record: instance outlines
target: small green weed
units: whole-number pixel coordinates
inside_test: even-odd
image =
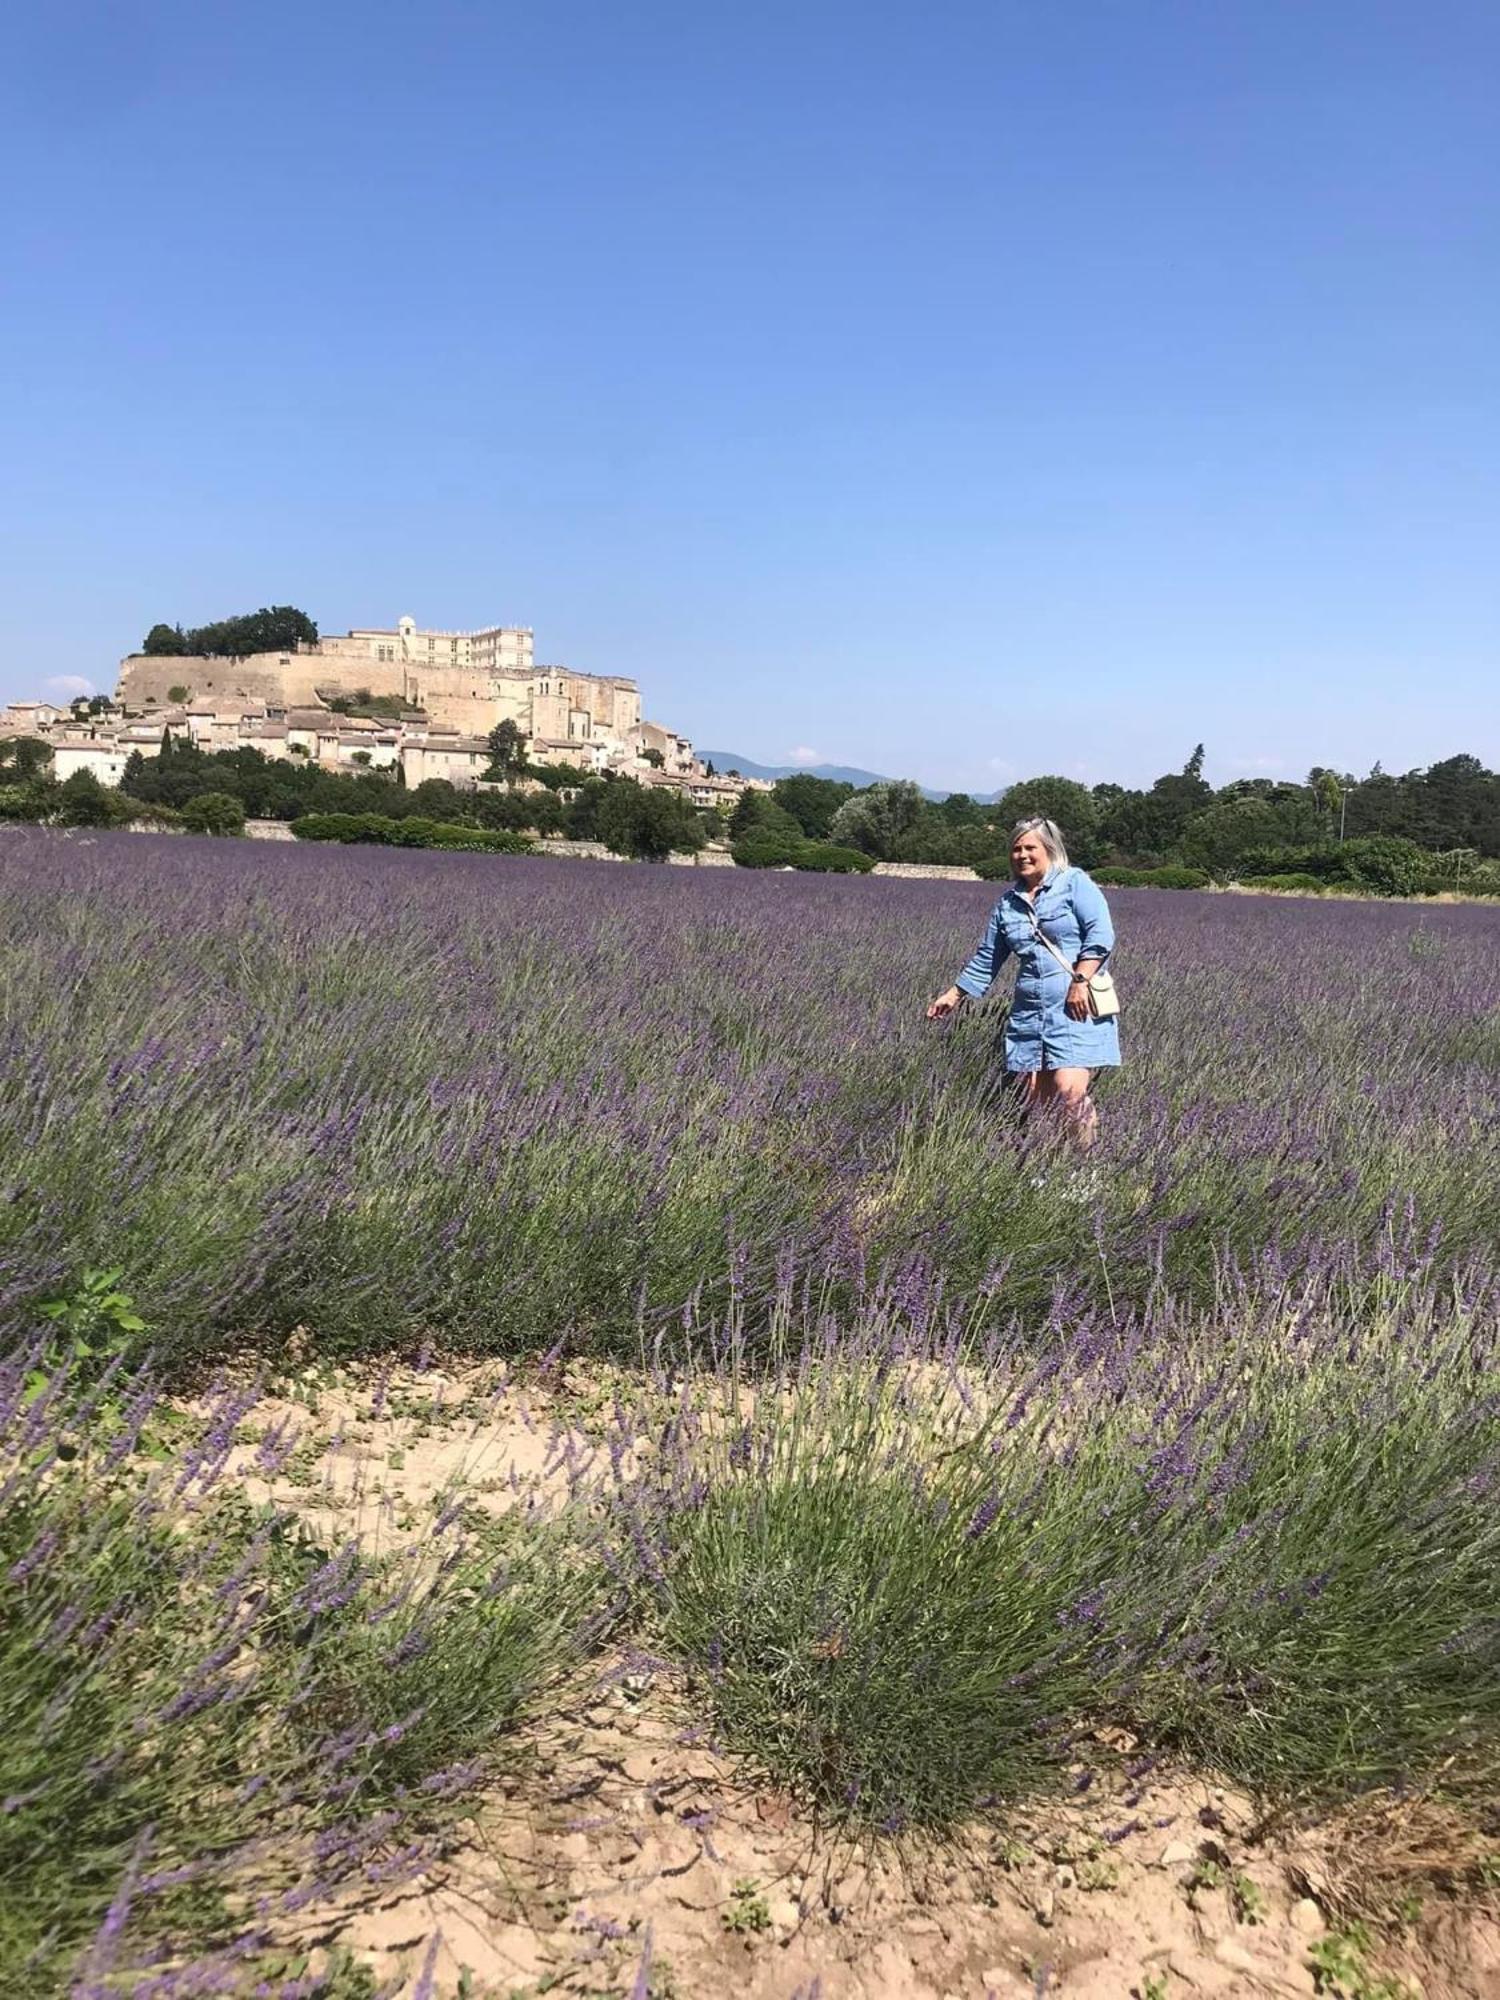
[[[769,1908],[753,1879],[743,1879],[733,1884],[730,1903],[721,1914],[721,1921],[726,1931],[738,1935],[758,1934],[770,1928],[771,1920]]]
[[[1374,1973],[1367,1961],[1373,1943],[1367,1927],[1354,1920],[1341,1930],[1333,1932],[1310,1947],[1308,1958],[1318,1992],[1344,2000],[1413,2000],[1411,1990],[1403,1981]]]
[[[48,1376],[60,1365],[66,1365],[82,1380],[102,1372],[112,1361],[129,1354],[138,1346],[137,1337],[146,1330],[146,1321],[136,1312],[132,1296],[118,1288],[124,1267],[109,1269],[85,1268],[70,1295],[43,1303],[37,1310],[58,1328],[58,1336],[50,1343],[44,1368]]]
[[[1251,1925],[1259,1924],[1266,1912],[1266,1903],[1263,1891],[1249,1876],[1237,1870],[1230,1878],[1230,1894],[1235,1911],[1241,1922]]]
[[[1119,1870],[1117,1864],[1101,1859],[1089,1859],[1080,1862],[1076,1868],[1076,1877],[1079,1888],[1086,1892],[1097,1892],[1110,1890],[1119,1885]]]

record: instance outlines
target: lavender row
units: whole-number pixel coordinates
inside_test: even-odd
[[[1360,1310],[1392,1282],[1472,1283],[1488,1266],[1500,1212],[1500,926],[1491,912],[1120,893],[1127,1068],[1102,1088],[1105,1138],[1093,1183],[1058,1180],[1026,1149],[998,1083],[993,1024],[982,1012],[948,1032],[927,1028],[921,1006],[973,941],[991,891],[901,882],[830,882],[427,855],[319,852],[16,832],[0,843],[0,1306],[55,1298],[87,1264],[120,1266],[159,1349],[190,1357],[250,1340],[273,1352],[296,1327],[342,1352],[438,1340],[479,1351],[630,1342],[695,1301],[768,1309],[789,1273],[855,1312],[897,1286],[915,1315],[1056,1317],[1078,1299],[1201,1305],[1227,1283],[1254,1291],[1304,1272]]]

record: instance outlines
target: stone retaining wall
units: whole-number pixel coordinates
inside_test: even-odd
[[[878,876],[975,882],[982,879],[974,869],[968,866],[881,861],[876,864],[871,873]]]

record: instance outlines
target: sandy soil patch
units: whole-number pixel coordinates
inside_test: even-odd
[[[1269,1835],[1248,1798],[1182,1773],[1100,1776],[1084,1797],[1016,1811],[1003,1831],[977,1826],[946,1846],[920,1842],[865,1851],[830,1838],[791,1798],[767,1787],[708,1741],[674,1676],[659,1663],[628,1656],[588,1675],[526,1736],[519,1773],[482,1801],[451,1858],[413,1883],[350,1907],[299,1944],[342,1944],[410,1993],[432,1952],[433,1993],[482,2000],[542,1995],[745,1996],[745,2000],[1004,2000],[1032,1994],[1103,2000],[1346,1994],[1348,2000],[1500,2000],[1500,1928],[1486,1914],[1429,1898],[1369,1949],[1367,1984],[1318,1985],[1317,1957],[1340,1932],[1348,1843],[1336,1825]],[[556,1507],[608,1462],[603,1439],[618,1382],[602,1369],[576,1368],[540,1387],[486,1366],[456,1371],[392,1371],[373,1381],[322,1369],[258,1404],[231,1459],[251,1495],[290,1507],[319,1537],[396,1550],[425,1535],[446,1506],[462,1503],[494,1516]]]
[[[436,1990],[484,1995],[735,1995],[750,2000],[976,2000],[1052,1994],[1085,2000],[1201,1994],[1236,2000],[1318,1993],[1313,1951],[1331,1932],[1322,1905],[1306,1891],[1322,1851],[1317,1839],[1264,1838],[1249,1800],[1177,1773],[1128,1787],[1122,1778],[1086,1800],[1019,1811],[1004,1832],[975,1828],[948,1847],[922,1843],[868,1853],[826,1838],[789,1797],[759,1785],[698,1736],[667,1682],[627,1663],[545,1728],[534,1768],[486,1803],[453,1863],[383,1903],[351,1911],[336,1936],[389,1977],[419,1964],[436,1936]],[[1403,1942],[1385,1940],[1370,1960],[1426,2000],[1491,2000],[1500,1990],[1500,1929],[1454,1910]]]

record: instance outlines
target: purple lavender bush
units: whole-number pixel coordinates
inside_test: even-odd
[[[899,1318],[785,1327],[774,1372],[748,1366],[735,1330],[701,1329],[710,1364],[674,1378],[667,1419],[660,1399],[621,1417],[615,1567],[631,1584],[656,1649],[685,1667],[726,1738],[834,1817],[880,1828],[936,1826],[1078,1779],[1094,1727],[1129,1730],[1153,1757],[1183,1757],[1282,1802],[1326,1802],[1441,1775],[1449,1799],[1494,1800],[1500,1780],[1500,1287],[1494,1279],[1438,1311],[1399,1292],[1357,1333],[1309,1299],[1305,1285],[1221,1319],[1081,1313],[1040,1358],[1020,1325],[974,1349],[952,1336],[913,1340]],[[649,1426],[654,1448],[631,1456]]]
[[[148,1379],[113,1368],[82,1393],[64,1370],[38,1376],[33,1352],[0,1365],[0,1965],[8,1991],[91,2000],[284,1991],[256,1981],[293,1926],[354,1889],[382,1887],[420,1871],[440,1848],[461,1805],[510,1749],[519,1712],[581,1646],[594,1585],[574,1560],[562,1565],[543,1530],[518,1528],[502,1565],[469,1537],[454,1507],[402,1556],[378,1561],[356,1542],[325,1548],[275,1508],[253,1505],[226,1463],[257,1396],[255,1385],[220,1384],[201,1423],[177,1418]],[[315,1979],[285,1991],[323,1992]]]
[[[910,882],[829,880],[355,850],[308,850],[26,831],[0,844],[0,1032],[10,1089],[0,1127],[0,1306],[37,1305],[66,1293],[86,1265],[120,1267],[163,1356],[185,1360],[253,1342],[271,1354],[299,1326],[325,1351],[368,1352],[434,1337],[453,1348],[516,1352],[570,1342],[629,1350],[689,1302],[765,1317],[787,1273],[852,1317],[897,1294],[917,1323],[933,1312],[977,1331],[1019,1314],[1041,1334],[1081,1306],[1202,1310],[1225,1292],[1262,1298],[1299,1279],[1358,1316],[1394,1281],[1441,1290],[1488,1270],[1500,1221],[1500,922],[1493,911],[1117,892],[1128,1067],[1101,1085],[1106,1135],[1091,1182],[1039,1175],[997,1085],[992,1022],[982,1011],[944,1032],[922,1021],[922,1003],[970,948],[993,891]]]

